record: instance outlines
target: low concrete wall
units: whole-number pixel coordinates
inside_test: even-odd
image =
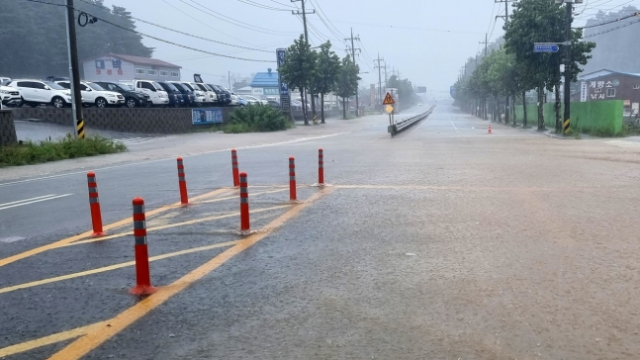
[[[0,146],[5,146],[13,144],[17,142],[17,137],[13,117],[12,111],[8,110],[0,110]]]
[[[163,108],[159,109],[151,108],[130,109],[126,108],[109,108],[105,109],[90,108],[82,110],[87,128],[138,133],[184,133],[192,131],[196,127],[201,127],[207,125],[192,125],[192,108]],[[59,109],[46,107],[24,108],[15,108],[11,111],[15,120],[36,120],[66,125],[73,124],[72,109]],[[227,120],[234,108],[221,108],[223,113],[223,121]]]

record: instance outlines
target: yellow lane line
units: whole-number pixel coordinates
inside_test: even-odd
[[[594,188],[545,187],[501,187],[455,186],[439,186],[417,185],[336,185],[335,188],[342,189],[379,189],[402,190],[456,190],[479,191],[554,191],[572,189],[570,190],[581,189],[592,189]]]
[[[53,360],[70,360],[79,359],[111,338],[190,285],[216,269],[236,255],[242,252],[272,233],[276,229],[298,214],[312,203],[333,190],[332,188],[325,188],[316,193],[303,203],[297,204],[267,225],[264,232],[255,233],[240,241],[234,246],[226,250],[209,261],[168,286],[159,288],[157,292],[142,300],[136,304],[108,321],[109,327],[94,328],[48,359]]]
[[[224,201],[228,200],[239,199],[239,196],[232,196],[234,197],[219,198],[211,200],[201,201],[198,204],[212,203]],[[274,193],[286,191],[288,190],[288,188],[286,189],[281,189],[275,190],[256,193],[250,193],[250,198],[252,197],[261,195],[266,194]]]
[[[237,216],[239,216],[239,212],[229,213],[230,214],[218,215],[196,219],[183,222],[147,228],[147,232],[156,231],[171,228],[194,224],[204,222],[217,220]],[[133,235],[133,231],[129,231],[98,238],[74,242],[74,243],[63,245],[64,246],[72,246],[90,243],[106,241],[111,239],[124,237],[129,235]],[[274,210],[292,206],[287,204],[288,205],[282,205],[266,208],[251,210],[249,214],[254,214]]]
[[[88,238],[92,235],[93,231],[88,231],[83,233],[63,239],[59,240],[55,242],[32,249],[0,260],[0,267],[10,264],[16,261],[30,257],[74,242],[83,239]],[[107,231],[130,224],[133,218],[129,217],[103,226],[103,230]],[[232,191],[234,189],[223,188],[204,194],[192,198],[191,201],[196,201]],[[147,212],[146,216],[152,216],[174,208],[180,205],[180,203],[175,203],[175,204],[164,206]]]
[[[75,278],[86,276],[118,269],[135,265],[135,261],[130,261],[122,263],[94,269],[41,280],[31,282],[3,288],[0,288],[0,294],[6,293],[14,291],[52,283]],[[150,262],[187,254],[204,251],[227,246],[231,246],[237,244],[239,240],[232,241],[205,246],[154,256],[149,258]]]
[[[57,343],[63,341],[72,339],[86,334],[90,331],[107,325],[107,322],[100,322],[66,331],[44,337],[14,345],[3,348],[0,348],[0,358],[31,350],[40,347]]]

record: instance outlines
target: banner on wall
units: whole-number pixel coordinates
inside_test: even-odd
[[[219,124],[223,123],[223,113],[222,109],[218,108],[201,108],[197,109],[192,109],[192,125],[198,125]]]

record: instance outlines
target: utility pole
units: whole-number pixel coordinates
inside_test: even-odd
[[[70,72],[70,79],[72,102],[72,113],[75,115],[74,120],[76,137],[79,139],[84,139],[85,137],[84,123],[82,109],[82,101],[80,89],[80,85],[79,64],[78,60],[76,35],[74,9],[74,0],[67,0],[67,10],[66,14],[67,22],[67,37]]]
[[[382,61],[385,61],[384,69],[385,67],[385,74],[386,72],[386,62],[383,58],[381,59],[379,54],[378,52],[378,56],[377,60],[375,59],[374,58],[374,63],[376,63],[373,68],[377,68],[379,73],[379,98],[381,102],[382,100],[382,90],[381,71],[383,67],[381,64]],[[385,83],[386,85],[386,81],[385,79]]]
[[[357,64],[355,58],[355,52],[356,50],[361,51],[361,49],[356,49],[354,46],[354,41],[353,30],[351,27],[351,36],[350,38],[346,38],[345,41],[349,41],[350,39],[351,45],[351,53],[353,62],[357,67]],[[355,96],[356,100],[356,117],[359,116],[359,99],[358,94],[359,90],[359,86],[360,85],[356,86],[356,92]],[[360,39],[358,35],[354,38],[359,41]]]
[[[486,96],[484,99],[483,97],[482,108],[482,114],[483,118],[487,119],[488,118],[487,113],[487,101]],[[485,46],[484,49],[484,55],[483,60],[487,57],[488,53],[488,35],[489,34],[485,33],[485,38],[484,42],[479,42]],[[476,57],[476,69],[477,67],[477,55]]]
[[[231,89],[229,90],[233,92],[233,89],[231,88],[231,84],[230,71],[228,71],[228,88]]]
[[[564,101],[565,105],[564,110],[563,135],[566,135],[570,130],[570,86],[572,70],[571,69],[572,60],[571,53],[571,38],[572,32],[571,28],[572,24],[572,13],[573,7],[571,1],[565,1],[566,11],[566,15],[565,60],[564,79],[565,77],[564,96]]]
[[[494,0],[495,3],[500,3],[504,2],[505,6],[505,14],[503,15],[496,16],[496,20],[498,18],[504,18],[505,22],[505,26],[507,26],[509,21],[509,12],[508,3],[516,0]],[[510,107],[509,103],[510,99],[508,94],[506,97],[505,112],[505,123],[509,124],[509,113]]]
[[[298,11],[292,11],[292,15],[302,15],[304,31],[305,43],[308,47],[309,44],[308,37],[308,31],[306,17],[307,14],[315,14],[315,10],[310,12],[306,12],[305,5],[306,0],[290,0],[292,3],[300,1],[302,6],[302,12]],[[304,121],[305,125],[308,125],[307,112],[306,106],[307,102],[306,97],[306,92],[301,88],[301,95],[303,103],[303,111]],[[315,117],[315,102],[313,98],[313,93],[312,95],[312,101],[311,103],[312,107],[312,111],[314,115],[314,123],[318,121]]]

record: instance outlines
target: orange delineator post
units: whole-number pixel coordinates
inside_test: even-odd
[[[88,172],[87,176],[89,197],[90,209],[93,231],[92,237],[99,237],[104,235],[103,227],[102,222],[101,211],[97,186],[96,176],[94,172]]]
[[[323,150],[321,147],[318,151],[318,167],[319,165],[318,172],[318,184],[323,186],[324,182],[324,167],[323,154]]]
[[[290,184],[289,182],[290,188],[290,200],[293,201],[297,200],[297,190],[296,186],[295,169],[295,161],[294,157],[289,157],[289,170]]]
[[[240,231],[249,231],[250,229],[249,204],[248,199],[248,190],[247,173],[243,172],[239,174],[240,196]]]
[[[133,217],[135,245],[134,247],[135,253],[136,281],[136,286],[131,289],[129,293],[136,295],[148,295],[153,293],[158,290],[151,285],[147,241],[146,220],[144,200],[138,197],[133,199]]]
[[[488,126],[488,134],[492,134],[492,131],[490,123]]]
[[[240,182],[239,177],[239,170],[237,152],[235,149],[231,149],[232,167],[232,174],[234,187],[238,187]]]
[[[186,179],[184,169],[183,159],[179,156],[177,159],[177,165],[179,182],[179,186],[181,203],[183,206],[188,204],[188,196],[187,192]]]

